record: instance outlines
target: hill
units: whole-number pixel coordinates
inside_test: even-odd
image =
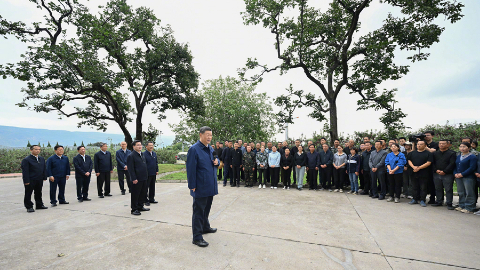
[[[86,132],[76,131],[76,132],[60,130],[36,129],[24,128],[9,126],[0,126],[0,145],[7,147],[26,147],[29,140],[31,144],[44,144],[45,146],[50,142],[52,146],[57,142],[62,145],[67,146],[71,146],[75,143],[79,146],[83,140],[85,145],[89,143],[102,142],[107,142],[118,143],[124,140],[124,136],[121,134],[112,134],[100,132]],[[160,140],[164,143],[160,146],[167,146],[173,143],[174,136],[162,136]],[[161,141],[158,139],[157,143]]]

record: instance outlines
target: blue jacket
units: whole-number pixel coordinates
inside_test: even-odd
[[[394,175],[395,174],[398,174],[403,173],[404,169],[404,167],[407,163],[406,159],[404,154],[400,152],[398,155],[396,155],[392,152],[388,154],[387,155],[385,159],[385,165],[387,168],[388,173],[390,171],[387,166],[390,165],[391,169],[394,170],[398,165],[399,167],[399,169],[395,171]]]
[[[320,161],[320,165],[326,165],[330,167],[332,166],[333,162],[333,152],[328,149],[327,152],[324,152],[323,149],[321,150],[319,150]]]
[[[88,172],[91,174],[92,172],[93,167],[93,163],[90,156],[86,155],[85,156],[85,162],[83,158],[80,154],[76,154],[78,155],[73,158],[73,162],[75,169],[75,176],[76,178],[83,177],[88,177],[84,174]]]
[[[126,170],[124,168],[127,163],[127,158],[128,156],[132,151],[128,149],[127,148],[125,152],[121,149],[117,150],[116,152],[117,170],[120,171]]]
[[[200,198],[218,195],[218,185],[216,172],[213,161],[213,149],[210,145],[206,146],[198,140],[188,151],[187,155],[186,168],[188,184],[188,188],[190,189],[190,195],[195,198]],[[195,188],[195,193],[191,190]],[[219,159],[216,160],[220,163]]]
[[[30,155],[28,156],[22,160],[21,166],[22,170],[22,176],[24,184],[29,183],[33,181],[39,181],[46,180],[47,178],[46,165],[44,157],[38,156],[38,162],[36,157],[32,155]]]
[[[271,166],[280,167],[280,163],[281,157],[280,153],[278,151],[274,152],[272,151],[268,156],[268,163],[269,167]]]
[[[98,151],[94,156],[94,168],[96,173],[105,172],[109,172],[113,170],[113,164],[111,154],[108,150],[105,154],[102,151]]]
[[[47,159],[46,167],[47,171],[47,176],[49,177],[53,176],[54,177],[65,177],[70,174],[70,168],[69,161],[67,156],[63,155],[61,159],[55,154],[53,155]]]
[[[149,153],[151,152],[146,151],[142,153],[145,155],[146,162],[147,166],[148,174],[150,176],[155,176],[158,171],[158,165],[157,156],[155,152],[153,150],[151,154]]]
[[[315,151],[312,154],[309,150],[306,154],[307,154],[307,167],[310,169],[315,169],[316,167],[320,167],[320,157],[319,153]]]
[[[348,173],[351,173],[360,172],[361,161],[361,157],[357,154],[353,156],[350,154],[349,153],[347,160],[347,169]]]
[[[454,170],[454,174],[461,173],[463,177],[464,178],[471,177],[475,178],[475,174],[474,174],[477,168],[477,163],[478,159],[477,158],[474,154],[470,154],[470,155],[461,161],[460,160],[461,155],[457,156],[456,162],[456,166]]]

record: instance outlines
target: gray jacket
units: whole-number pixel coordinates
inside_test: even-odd
[[[376,168],[380,171],[384,171],[386,169],[385,165],[385,161],[387,154],[388,153],[384,150],[383,149],[377,152],[376,148],[375,150],[371,152],[369,160],[369,166],[371,169]]]
[[[345,165],[340,168],[345,168],[346,166],[347,159],[347,155],[344,153],[341,155],[340,156],[337,152],[336,154],[335,152],[333,160],[333,164],[336,166],[339,166],[345,163]]]

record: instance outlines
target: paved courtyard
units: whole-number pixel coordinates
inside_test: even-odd
[[[159,204],[150,206],[151,210],[137,217],[130,214],[130,196],[121,196],[117,183],[112,183],[112,197],[101,199],[96,196],[96,182],[94,177],[90,186],[92,201],[80,203],[76,200],[74,179],[67,181],[66,198],[71,204],[51,208],[48,202],[49,186],[44,187],[43,198],[49,209],[27,213],[23,205],[23,191],[21,178],[0,179],[0,269],[350,269],[480,269],[480,217],[442,208],[409,206],[404,198],[399,205],[371,199],[367,196],[359,196],[321,191],[295,190],[219,187],[219,195],[214,198],[210,219],[212,226],[218,228],[218,233],[203,236],[211,245],[206,248],[199,248],[191,243],[191,200],[186,183],[157,183],[156,187]]]

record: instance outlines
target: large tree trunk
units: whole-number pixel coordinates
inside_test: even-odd
[[[335,98],[331,103],[330,101],[330,111],[329,109],[330,117],[330,142],[333,147],[334,141],[335,139],[339,139],[338,138],[337,113],[336,100]]]
[[[139,108],[137,109],[136,126],[136,134],[135,139],[138,140],[142,141],[143,144],[143,126],[142,122],[143,112],[144,108]]]
[[[127,143],[127,147],[129,150],[133,150],[133,142],[132,137],[130,133],[127,129],[125,125],[121,124],[119,124],[119,125],[121,129],[124,134],[125,138],[125,142]]]

